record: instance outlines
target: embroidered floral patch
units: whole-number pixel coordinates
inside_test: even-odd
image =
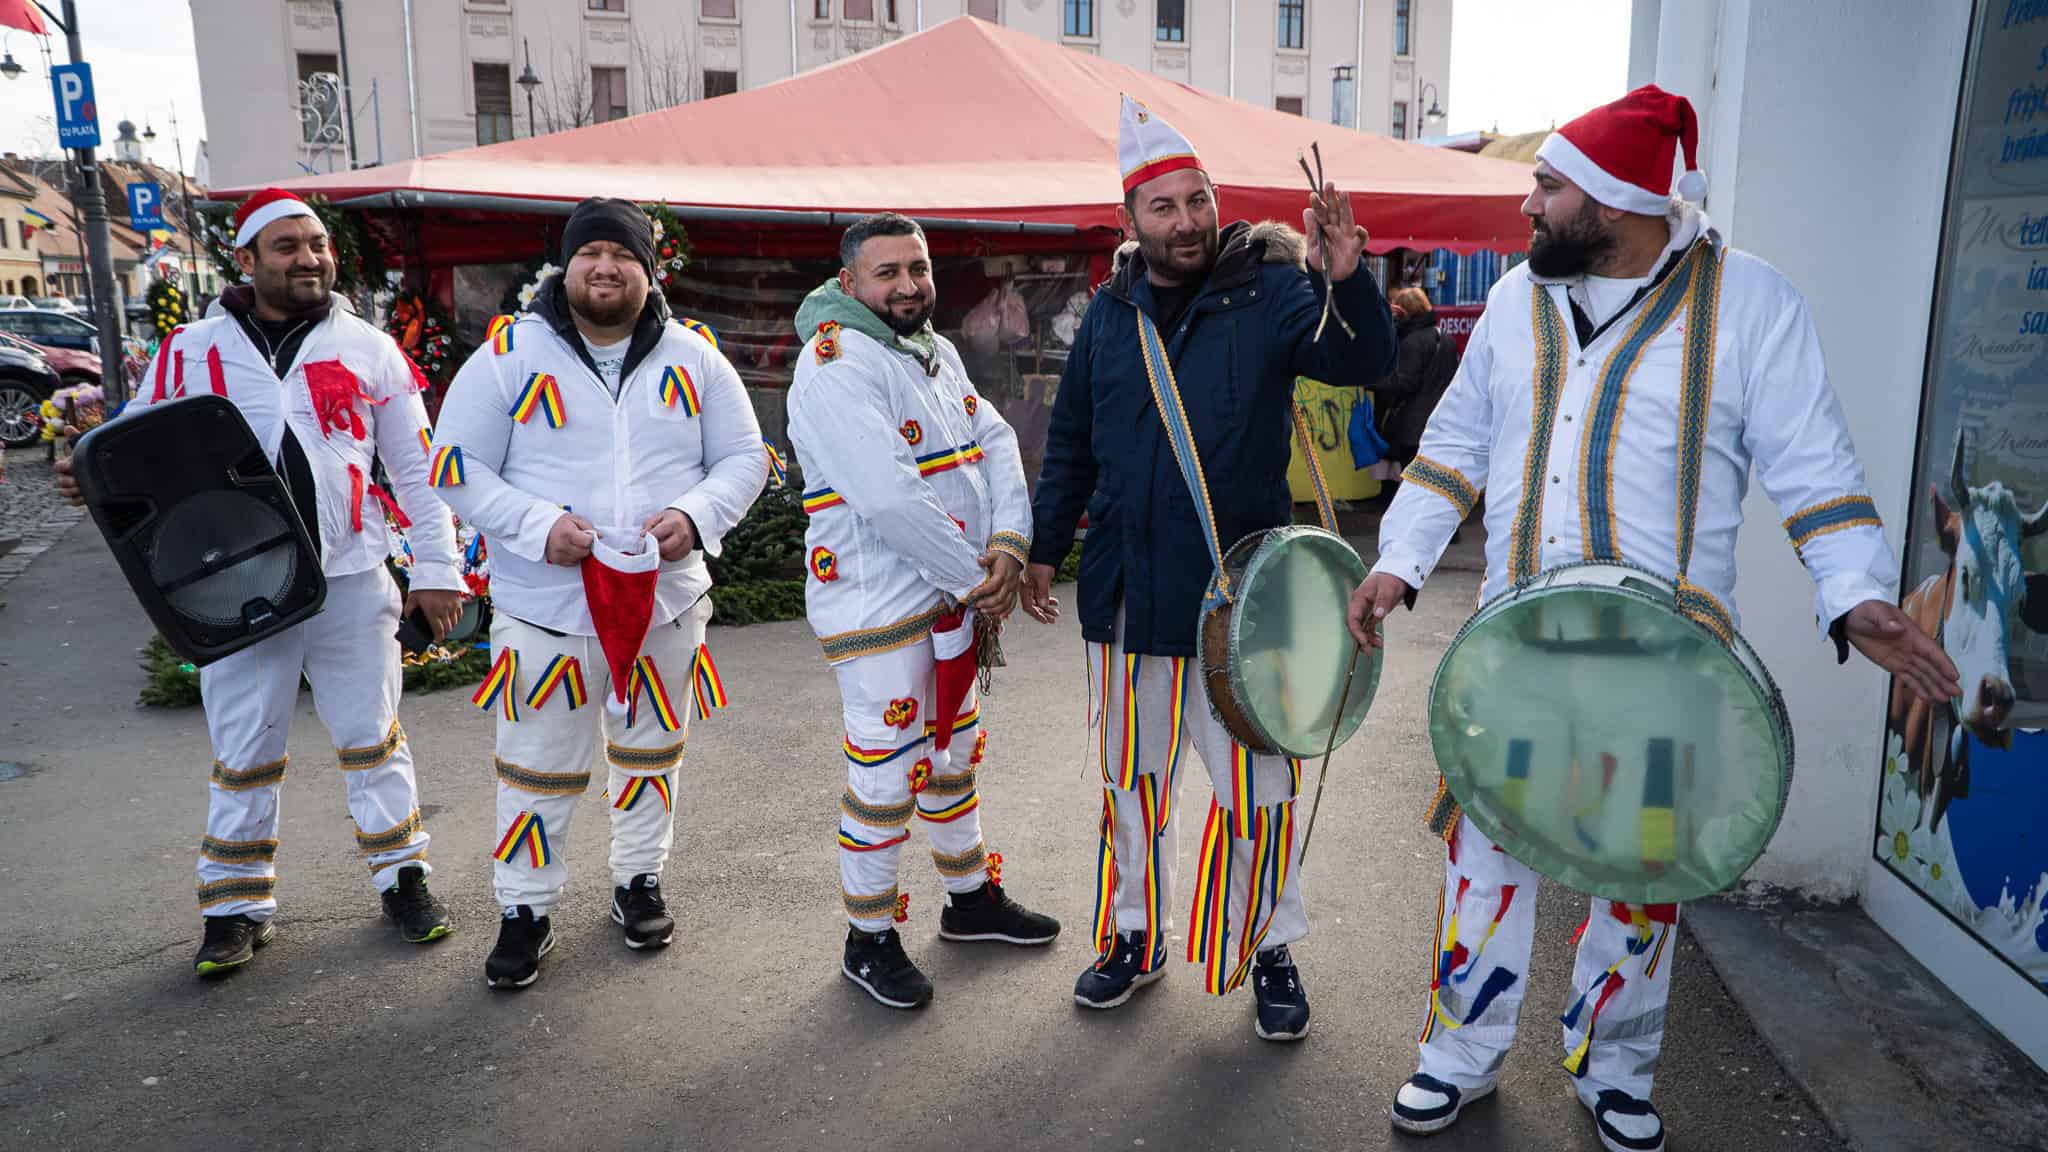
[[[829,583],[837,580],[839,576],[837,555],[822,546],[811,549],[809,561],[812,574],[822,583]]]
[[[919,445],[923,441],[924,437],[921,425],[915,420],[906,420],[899,431],[909,444],[913,446]]]
[[[900,730],[909,728],[916,720],[919,708],[919,704],[916,698],[899,698],[891,701],[885,711],[883,719],[885,723]]]
[[[963,407],[967,415],[971,417],[976,415],[978,408],[978,398],[973,395],[968,395],[963,398]]]

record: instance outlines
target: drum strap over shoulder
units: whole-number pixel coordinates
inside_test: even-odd
[[[1688,295],[1679,410],[1677,520],[1677,608],[1680,613],[1711,629],[1725,642],[1733,641],[1734,624],[1725,609],[1711,594],[1689,582],[1688,573],[1692,557],[1705,438],[1712,396],[1719,295],[1719,279],[1725,252],[1715,235],[1709,232],[1696,250]]]
[[[1156,326],[1143,310],[1134,305],[1141,351],[1152,395],[1178,464],[1190,492],[1212,557],[1213,577],[1205,599],[1205,609],[1233,601],[1234,593],[1223,564],[1223,555],[1205,477],[1167,353]],[[1293,406],[1293,428],[1311,478],[1321,523],[1325,530],[1337,534],[1334,510],[1301,406],[1297,402]]]

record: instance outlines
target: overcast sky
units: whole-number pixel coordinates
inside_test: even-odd
[[[1630,0],[1454,0],[1451,74],[1444,93],[1449,132],[1494,129],[1509,133],[1546,128],[1624,93],[1627,61]],[[189,9],[181,0],[79,0],[87,59],[92,63],[104,140],[111,146],[116,124],[125,117],[159,133],[149,159],[168,167],[175,163],[170,120],[175,105],[189,171],[205,133]],[[9,30],[3,44],[27,71],[12,82],[0,81],[0,149],[44,155],[55,147],[52,100],[38,37]],[[50,41],[58,63],[65,62],[60,35]]]

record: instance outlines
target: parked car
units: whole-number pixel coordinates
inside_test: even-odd
[[[58,312],[27,308],[12,309],[0,308],[0,331],[42,346],[71,349],[98,354],[98,332],[96,326],[84,319]]]
[[[86,312],[81,306],[67,297],[61,296],[31,297],[31,306],[40,310],[55,311],[75,316],[83,316]]]
[[[0,294],[0,309],[30,309],[34,307],[28,297],[21,295],[8,295]]]
[[[50,364],[65,385],[101,383],[101,362],[98,356],[92,353],[62,348],[38,345],[0,331],[0,346],[11,346],[42,355]]]
[[[40,439],[42,424],[40,405],[62,385],[59,376],[46,358],[15,343],[0,346],[0,444],[12,449],[34,445]]]

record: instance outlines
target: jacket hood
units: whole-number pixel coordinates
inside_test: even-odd
[[[1280,221],[1267,220],[1257,222],[1236,221],[1221,230],[1217,257],[1207,277],[1206,284],[1217,286],[1236,283],[1250,277],[1260,264],[1290,264],[1303,267],[1307,250],[1306,236]],[[1127,298],[1134,285],[1146,275],[1144,259],[1135,240],[1126,240],[1115,252],[1108,288],[1115,294]]]
[[[598,371],[577,329],[567,300],[563,273],[557,272],[549,277],[537,290],[528,310],[546,322],[579,359],[594,372]],[[647,299],[630,340],[622,371],[629,375],[658,343],[671,316],[666,300],[658,289],[650,287]]]
[[[800,306],[794,321],[798,340],[808,341],[821,325],[830,322],[846,329],[862,333],[883,346],[913,357],[929,372],[936,356],[935,333],[928,320],[920,331],[905,336],[900,335],[869,307],[843,289],[837,278],[828,279],[808,294]]]
[[[215,302],[221,310],[240,319],[254,320],[255,296],[253,285],[242,283],[226,287]],[[331,292],[328,299],[289,318],[294,320],[309,319],[316,323],[323,322],[343,298]]]

